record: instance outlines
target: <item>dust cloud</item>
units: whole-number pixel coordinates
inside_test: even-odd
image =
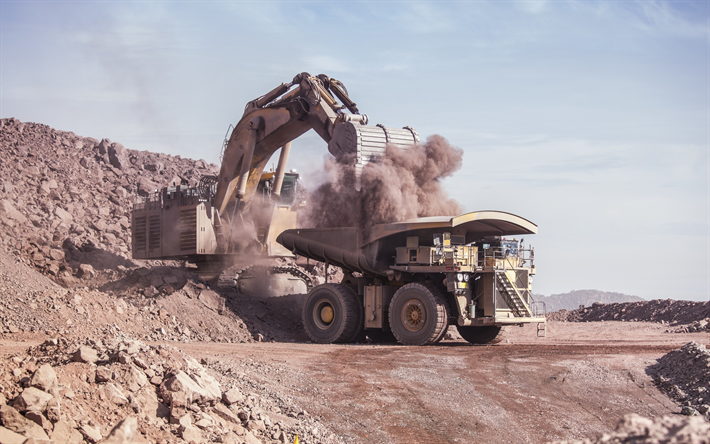
[[[339,162],[332,158],[327,159],[325,167],[326,181],[310,195],[304,226],[317,228],[330,227],[359,227],[367,229],[376,224],[388,223],[420,217],[461,214],[461,207],[455,200],[448,197],[441,184],[441,180],[450,176],[462,166],[463,149],[452,146],[443,136],[435,135],[428,138],[426,142],[404,149],[391,145],[387,147],[385,156],[377,162],[368,163],[363,169],[361,179],[361,191],[355,191],[355,172],[353,167]]]

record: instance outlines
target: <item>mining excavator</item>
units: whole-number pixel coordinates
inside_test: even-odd
[[[132,253],[134,259],[182,259],[196,265],[198,274],[206,278],[215,278],[232,265],[259,257],[293,257],[292,251],[275,242],[276,237],[286,229],[296,228],[297,208],[303,204],[297,197],[298,174],[286,172],[292,141],[312,129],[328,144],[328,150],[341,162],[352,164],[358,179],[364,165],[383,155],[387,145],[409,146],[419,142],[417,131],[408,127],[398,129],[368,125],[368,115],[361,114],[342,83],[325,75],[312,76],[305,72],[295,76],[290,83],[283,83],[271,91],[247,104],[243,115],[224,142],[221,168],[218,176],[202,176],[196,186],[174,184],[146,197],[137,197],[132,213]],[[295,267],[279,267],[261,266],[267,276],[267,290],[274,294],[305,292],[310,283],[307,275]],[[280,149],[276,171],[264,173],[264,169],[273,155]],[[249,291],[248,278],[239,281]],[[264,276],[252,281],[264,284]],[[255,271],[252,267],[243,277]]]
[[[276,240],[286,248],[304,257],[343,268],[344,276],[342,282],[321,284],[309,291],[302,313],[304,327],[312,340],[321,343],[343,343],[360,341],[366,336],[375,341],[396,340],[405,345],[426,345],[438,343],[445,335],[450,325],[455,325],[462,338],[473,344],[491,344],[503,341],[510,327],[536,323],[538,336],[545,335],[546,317],[544,302],[535,302],[532,295],[532,282],[535,270],[533,249],[511,236],[536,234],[537,226],[524,218],[508,213],[496,211],[479,211],[456,216],[425,217],[402,222],[377,225],[367,230],[353,227],[285,230]]]

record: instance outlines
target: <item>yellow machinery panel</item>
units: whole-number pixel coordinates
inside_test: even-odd
[[[385,314],[387,311],[392,297],[398,287],[381,286],[365,286],[365,295],[364,299],[365,309],[365,328],[382,328],[388,324]]]
[[[199,254],[215,254],[217,247],[217,243],[212,221],[215,216],[214,208],[210,205],[203,202],[180,205],[166,205],[162,208],[156,203],[150,202],[141,207],[134,210],[132,214],[133,231],[132,248],[134,259],[156,259],[170,257],[176,257]]]
[[[265,244],[268,256],[293,257],[293,253],[280,244],[276,242],[276,238],[284,231],[296,227],[297,221],[297,212],[290,209],[291,208],[277,207],[273,210],[270,226]]]

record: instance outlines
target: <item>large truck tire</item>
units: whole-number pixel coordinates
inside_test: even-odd
[[[350,289],[352,297],[354,295],[357,305],[359,313],[359,319],[357,323],[357,328],[353,334],[353,336],[344,342],[349,343],[364,343],[366,340],[364,325],[365,314],[364,311],[364,301],[362,297],[358,295],[358,286],[349,284],[344,284]]]
[[[472,344],[480,345],[487,344],[495,344],[504,340],[507,335],[507,331],[506,327],[500,326],[457,326],[457,329],[462,338]]]
[[[324,284],[313,288],[309,293],[303,308],[302,317],[304,326],[307,333],[314,342],[323,343],[344,343],[354,341],[361,333],[363,326],[361,304],[358,299],[358,295],[347,285],[337,284]]]
[[[401,287],[392,298],[389,310],[389,320],[391,331],[399,342],[406,345],[427,345],[435,343],[442,339],[448,326],[449,308],[447,303],[440,291],[433,286],[419,283],[411,283]]]

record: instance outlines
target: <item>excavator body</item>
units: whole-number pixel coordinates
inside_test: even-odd
[[[406,147],[419,142],[418,134],[412,128],[392,129],[380,125],[369,127],[367,115],[361,114],[342,83],[323,74],[316,76],[301,72],[289,84],[283,83],[268,93],[248,103],[242,117],[225,140],[219,176],[203,176],[195,186],[173,184],[147,197],[137,197],[132,214],[132,251],[134,259],[182,259],[196,265],[198,274],[209,279],[217,278],[225,269],[260,258],[293,256],[291,252],[274,241],[283,230],[297,227],[297,209],[305,203],[297,201],[298,174],[285,172],[293,141],[312,128],[328,145],[328,149],[340,162],[353,165],[358,177],[364,165],[383,156],[388,144]],[[264,173],[264,169],[275,153],[281,150],[275,171]],[[301,279],[299,270],[291,270],[292,277]],[[278,293],[298,290],[290,287]]]

